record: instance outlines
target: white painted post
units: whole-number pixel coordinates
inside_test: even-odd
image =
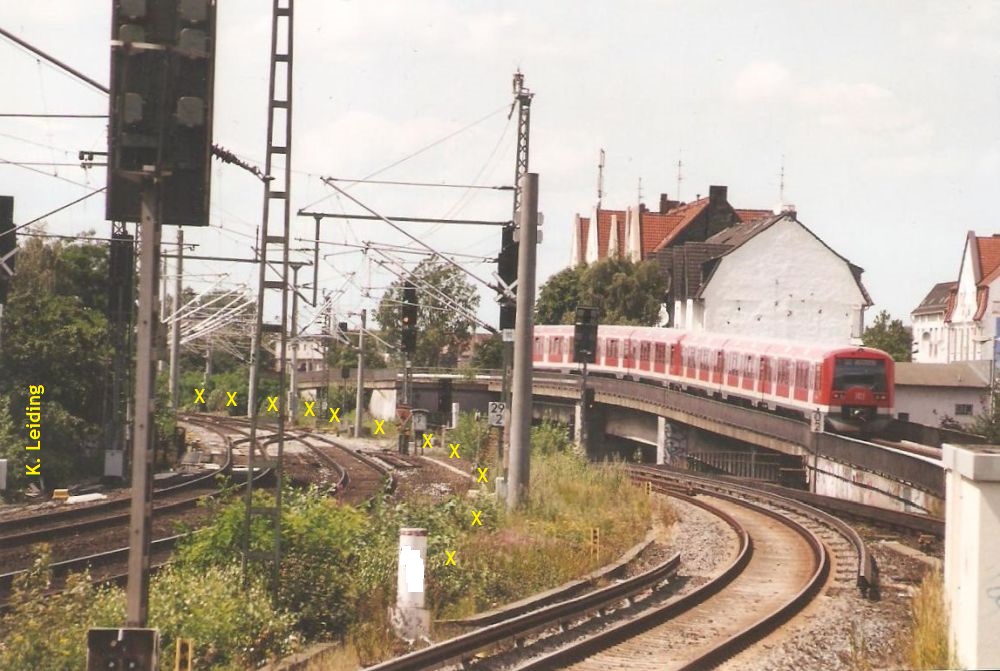
[[[450,429],[454,429],[458,427],[459,418],[460,412],[460,404],[457,402],[453,402],[451,409],[451,423],[449,427]]]
[[[656,458],[656,464],[663,464],[667,463],[667,451],[666,447],[667,437],[667,421],[665,417],[657,416],[657,435]]]
[[[397,606],[392,619],[394,628],[400,637],[411,643],[419,639],[426,639],[429,635],[430,616],[425,607],[425,583],[424,579],[427,545],[427,530],[422,528],[400,528],[397,588]]]
[[[1000,581],[1000,462],[1000,448],[993,446],[944,444],[942,462],[946,472],[945,590],[950,610],[951,635],[959,667],[973,669],[1000,668]]]

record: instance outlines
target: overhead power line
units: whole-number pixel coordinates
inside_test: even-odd
[[[331,181],[340,182],[351,183],[355,184],[360,183],[382,185],[389,185],[438,188],[457,188],[470,189],[493,190],[510,191],[515,190],[513,186],[502,185],[498,186],[467,184],[455,184],[440,182],[419,182],[405,181],[375,180],[363,178],[355,179],[331,177],[324,178]]]

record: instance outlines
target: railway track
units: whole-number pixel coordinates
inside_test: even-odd
[[[651,475],[647,477],[655,490],[697,505],[724,520],[739,541],[725,568],[705,583],[682,594],[665,598],[648,593],[652,586],[623,581],[621,588],[630,594],[583,608],[580,599],[599,599],[593,593],[547,606],[369,668],[369,671],[409,671],[459,663],[465,668],[490,669],[545,669],[561,668],[598,669],[708,669],[772,632],[807,605],[826,584],[832,569],[841,585],[857,583],[852,539],[834,537],[842,531],[835,525],[825,529],[808,511],[758,493],[758,501],[751,501],[734,491],[700,492],[697,499],[679,490],[686,488],[675,482],[655,481]],[[819,534],[833,547],[833,559]],[[490,655],[484,659],[473,658],[480,651]]]
[[[59,542],[57,549],[71,548],[54,554],[55,561],[51,564],[54,591],[58,590],[69,573],[90,569],[95,582],[111,582],[124,579],[124,567],[128,557],[127,536],[128,511],[119,512],[123,506],[120,500],[89,508],[86,515],[50,514],[51,521],[39,530],[22,531],[20,523],[4,538],[20,541],[20,545],[9,547],[4,540],[0,561],[8,570],[0,575],[0,602],[5,602],[15,579],[26,571],[33,557],[28,544],[42,541]],[[151,566],[156,568],[165,563],[177,542],[185,536],[173,533],[174,516],[195,506],[199,500],[216,495],[220,490],[213,480],[220,471],[213,471],[181,485],[155,490],[153,537],[150,544]],[[226,442],[227,451],[226,471],[232,467],[233,446],[249,439],[233,439],[224,429],[201,423],[206,428],[215,432]],[[117,548],[100,552],[85,551],[91,548],[110,545]],[[10,558],[20,558],[21,567],[12,562]],[[230,432],[242,433],[242,429],[234,429]],[[105,538],[94,538],[100,534],[106,534]],[[167,492],[167,501],[160,497]]]

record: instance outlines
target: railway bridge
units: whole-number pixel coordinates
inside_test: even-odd
[[[818,493],[891,509],[941,515],[945,493],[944,474],[939,458],[834,434],[813,432],[806,422],[638,381],[591,376],[586,383],[594,392],[594,405],[586,414],[591,458],[603,459],[628,445],[631,452],[638,448],[643,461],[695,465],[753,478],[781,479],[805,485]],[[414,406],[435,410],[445,401],[457,402],[463,410],[486,411],[488,401],[500,399],[501,381],[498,372],[488,371],[473,375],[449,370],[414,370]],[[579,432],[581,412],[581,380],[579,376],[536,372],[533,382],[535,418],[549,417],[569,423]],[[370,409],[377,416],[392,416],[401,379],[399,370],[370,370],[364,386],[373,392]],[[299,374],[299,392],[306,395],[325,385],[330,378],[323,372]]]

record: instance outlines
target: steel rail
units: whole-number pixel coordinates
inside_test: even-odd
[[[842,520],[806,503],[772,491],[758,489],[726,481],[722,481],[645,466],[630,466],[629,470],[636,474],[637,479],[677,485],[691,491],[692,488],[714,495],[719,494],[741,498],[750,498],[786,508],[829,528],[840,534],[852,544],[858,557],[856,584],[861,594],[873,600],[879,598],[879,570],[875,559],[856,530]]]
[[[557,626],[562,626],[586,613],[601,612],[625,599],[630,599],[637,594],[656,587],[674,574],[680,565],[680,554],[677,553],[659,565],[622,583],[614,584],[574,598],[556,603],[542,608],[447,640],[371,667],[367,667],[365,671],[410,671],[432,668],[457,660],[463,660],[479,650],[490,647],[508,639],[520,640],[535,632]]]

